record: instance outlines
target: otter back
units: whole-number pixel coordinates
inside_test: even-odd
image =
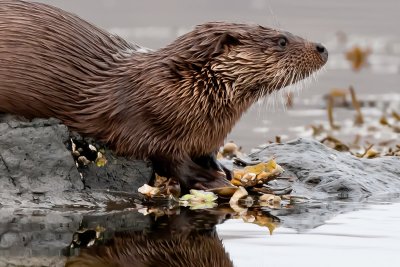
[[[139,47],[129,44],[120,38],[107,33],[74,15],[57,8],[42,4],[11,0],[0,1],[0,111],[22,115],[29,118],[36,117],[57,117],[67,123],[80,119],[75,115],[71,115],[74,110],[85,108],[79,105],[80,101],[90,95],[85,89],[94,87],[101,82],[115,63],[122,60]]]

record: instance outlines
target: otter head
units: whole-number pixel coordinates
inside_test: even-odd
[[[256,25],[218,22],[213,22],[200,25],[193,30],[181,36],[166,47],[143,56],[143,65],[146,71],[141,71],[143,78],[138,84],[143,85],[149,98],[142,104],[150,106],[145,110],[151,110],[155,128],[160,133],[160,125],[166,125],[160,140],[174,140],[169,148],[163,147],[164,152],[179,154],[183,151],[192,157],[206,155],[216,150],[241,116],[257,99],[267,94],[305,78],[320,68],[326,63],[328,56],[326,49],[320,44],[312,43],[288,33]],[[163,95],[163,105],[151,102]],[[172,133],[171,128],[175,129]]]
[[[176,73],[190,69],[195,71],[202,72],[201,78],[208,78],[212,85],[221,87],[225,90],[231,89],[236,91],[235,95],[241,98],[254,96],[259,97],[304,79],[323,66],[327,62],[328,53],[324,46],[318,43],[313,43],[290,33],[255,25],[215,22],[198,25],[194,30],[179,38],[174,43],[175,51],[179,51],[177,55],[169,54],[170,64]],[[220,92],[221,96],[226,97],[230,92]]]
[[[151,144],[143,142],[143,150],[151,154],[181,155],[186,154],[193,158],[209,154],[216,150],[244,112],[260,97],[305,78],[325,64],[328,56],[326,49],[320,44],[312,43],[289,33],[254,25],[216,22],[201,24],[193,30],[181,36],[164,48],[145,54],[135,54],[135,60],[140,56],[140,68],[135,65],[134,70],[141,70],[136,72],[135,85],[141,88],[141,104],[146,112],[147,124],[145,128],[149,129],[149,124],[154,125]],[[141,131],[147,134],[143,140],[149,140],[147,131]],[[132,109],[134,117],[138,109]],[[136,140],[131,140],[134,145],[138,146]],[[162,148],[153,144],[163,144]],[[163,143],[159,140],[171,140]]]

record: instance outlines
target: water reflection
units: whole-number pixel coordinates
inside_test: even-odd
[[[215,209],[207,211],[184,209],[169,210],[160,208],[147,215],[150,220],[148,225],[144,225],[142,230],[114,232],[109,237],[106,228],[103,232],[100,228],[75,233],[70,253],[74,253],[76,248],[81,247],[78,255],[70,258],[66,263],[67,267],[90,266],[171,266],[233,266],[230,258],[216,232],[215,225],[222,222],[231,216],[231,211],[224,209]],[[86,223],[92,224],[91,218],[86,218]],[[81,248],[89,245],[93,245],[88,248]],[[139,218],[143,216],[136,212]]]
[[[322,251],[327,259],[340,248],[344,250],[348,247],[360,254],[372,252],[389,257],[394,257],[395,244],[400,243],[400,233],[398,228],[400,204],[386,205],[398,201],[399,195],[388,197],[372,199],[357,202],[335,201],[295,203],[285,203],[281,206],[255,206],[247,207],[245,202],[233,207],[220,203],[217,208],[202,210],[193,210],[189,208],[164,205],[147,207],[132,203],[120,206],[112,206],[108,211],[81,211],[42,210],[38,212],[0,209],[0,266],[82,266],[166,266],[233,266],[233,261],[236,266],[267,266],[271,263],[280,266],[292,266],[296,263],[294,259],[281,262],[285,255],[296,255],[298,262],[308,263],[308,253],[312,250]],[[354,256],[350,251],[345,255],[354,261]],[[264,254],[268,249],[268,257]],[[355,263],[351,266],[359,266]]]
[[[89,215],[84,217],[79,230],[74,233],[72,244],[63,252],[70,258],[65,265],[69,267],[86,266],[206,266],[233,266],[228,253],[225,250],[221,240],[218,236],[215,226],[233,218],[241,218],[245,221],[265,227],[271,232],[279,225],[279,219],[260,207],[242,208],[239,212],[223,204],[216,208],[204,210],[193,210],[185,207],[170,209],[166,207],[151,207],[147,208],[133,209],[113,214],[97,215]]]
[[[183,207],[170,208],[166,207],[138,207],[110,214],[93,214],[84,216],[79,230],[74,234],[72,243],[64,252],[69,258],[65,266],[71,267],[84,266],[203,266],[233,266],[231,257],[244,264],[244,254],[250,253],[249,248],[259,248],[261,243],[265,246],[270,246],[274,239],[267,237],[274,232],[277,227],[282,227],[278,232],[278,236],[287,236],[289,228],[292,233],[304,233],[302,239],[308,242],[317,236],[341,238],[347,240],[362,237],[372,239],[380,238],[379,234],[371,233],[359,235],[354,228],[354,233],[340,230],[342,226],[331,222],[334,217],[343,213],[352,214],[351,211],[366,209],[373,203],[381,203],[385,200],[395,201],[391,196],[383,199],[371,200],[360,203],[342,201],[295,203],[297,204],[286,203],[280,208],[269,206],[265,207],[257,206],[248,207],[241,205],[232,208],[228,205],[222,204],[216,208],[204,210],[193,210]],[[323,225],[338,227],[338,232],[311,230]],[[297,245],[284,243],[286,249],[290,248],[297,249]],[[256,228],[242,224],[247,223],[260,226]],[[256,254],[253,258],[262,260],[263,256]],[[215,226],[231,220],[219,227],[218,233]],[[228,246],[228,251],[224,248],[224,244]]]
[[[174,235],[170,235],[168,238],[164,235],[159,236],[155,234],[139,232],[127,233],[118,233],[110,240],[105,244],[81,251],[80,255],[73,258],[67,261],[66,266],[70,267],[87,266],[99,267],[126,266],[191,266],[219,266],[223,267],[233,266],[228,254],[224,249],[221,241],[216,234],[211,232],[203,233],[195,231],[186,233],[179,232]]]

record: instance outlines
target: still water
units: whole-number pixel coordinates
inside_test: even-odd
[[[122,252],[131,256],[125,266],[167,266],[165,259],[177,260],[188,260],[180,265],[175,262],[172,266],[230,266],[230,260],[237,266],[400,266],[400,205],[397,197],[382,196],[374,199],[363,199],[358,202],[333,201],[329,202],[313,202],[279,207],[256,207],[233,210],[227,205],[205,211],[195,211],[188,209],[149,209],[134,203],[128,207],[110,206],[109,210],[28,210],[0,208],[0,266],[64,266],[67,256],[78,256],[84,253],[87,265],[82,265],[78,257],[73,266],[111,266],[117,259],[114,254]],[[282,28],[325,44],[330,52],[330,59],[325,71],[319,78],[295,97],[293,109],[282,110],[279,98],[268,109],[265,102],[252,108],[242,119],[228,138],[243,146],[246,151],[279,135],[285,139],[307,135],[307,125],[326,120],[324,96],[331,88],[346,88],[350,85],[354,86],[360,98],[370,98],[398,104],[400,92],[400,5],[397,0],[311,1],[268,0],[234,1],[203,1],[191,2],[179,0],[123,1],[102,0],[70,1],[42,0],[73,12],[98,25],[129,40],[154,49],[163,46],[196,24],[212,20],[224,20],[256,23]],[[369,67],[357,73],[352,72],[344,57],[344,52],[355,45],[371,48],[373,52],[370,58]],[[338,120],[345,120],[353,116],[353,111],[344,109],[338,111]],[[386,110],[382,107],[369,110],[373,120]],[[87,253],[78,249],[88,244],[93,245]],[[134,265],[139,259],[148,260],[146,265]],[[346,37],[345,43],[341,41],[342,32]],[[99,264],[98,259],[105,260],[103,265]],[[140,256],[148,252],[148,258]]]
[[[231,256],[236,266],[354,266],[400,266],[400,259],[398,255],[400,248],[400,229],[398,225],[400,218],[400,203],[373,203],[363,205],[357,204],[348,204],[356,210],[350,212],[326,218],[326,222],[321,222],[313,228],[307,229],[308,223],[314,219],[319,220],[318,216],[325,216],[327,211],[321,209],[309,218],[300,216],[296,218],[286,218],[291,221],[285,224],[285,218],[282,218],[283,227],[277,228],[271,236],[267,231],[261,227],[249,224],[244,224],[237,220],[228,221],[218,227],[218,232]],[[344,204],[338,203],[330,203],[334,206]],[[302,212],[309,213],[306,209]]]
[[[0,266],[63,266],[67,262],[69,266],[244,266],[399,266],[400,230],[398,226],[400,219],[400,209],[399,196],[383,196],[357,203],[344,201],[312,202],[293,204],[285,203],[280,207],[262,207],[255,205],[247,208],[243,205],[232,209],[229,205],[221,204],[217,207],[205,210],[194,210],[182,207],[158,206],[147,207],[133,203],[123,206],[109,206],[110,210],[86,211],[69,210],[56,211],[36,210],[31,213],[20,210],[7,211],[7,217],[2,217],[0,249]]]

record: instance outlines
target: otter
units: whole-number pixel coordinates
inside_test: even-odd
[[[95,26],[66,11],[45,4],[15,0],[0,0],[0,111],[21,115],[28,118],[41,117],[45,118],[54,117],[59,119],[72,130],[108,143],[117,154],[134,158],[151,161],[157,174],[178,179],[182,187],[203,189],[230,186],[231,173],[216,160],[216,152],[241,115],[256,101],[274,91],[305,78],[322,67],[327,62],[328,53],[324,46],[306,40],[287,32],[256,25],[222,22],[210,22],[199,25],[167,46],[154,51],[144,49],[138,45],[130,43]]]

